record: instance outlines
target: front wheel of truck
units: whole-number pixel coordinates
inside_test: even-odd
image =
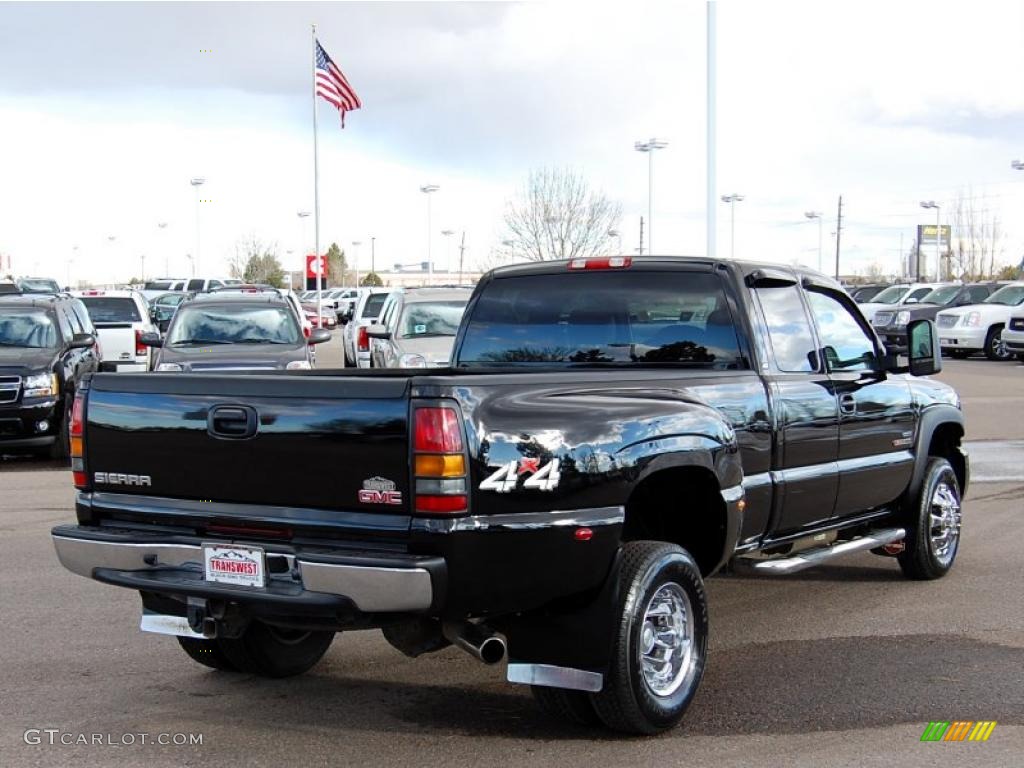
[[[956,473],[945,458],[931,457],[926,466],[919,494],[909,505],[907,532],[904,551],[897,556],[899,564],[905,576],[918,580],[928,580],[940,578],[950,570],[958,553],[961,527],[961,495]]]
[[[269,625],[259,621],[253,621],[239,638],[217,640],[218,644],[226,660],[237,670],[266,677],[277,678],[299,675],[309,670],[324,656],[334,638],[334,631],[315,631],[295,630]]]
[[[602,691],[592,695],[591,700],[599,718],[611,729],[632,734],[652,734],[664,731],[678,724],[698,689],[705,669],[708,634],[708,615],[706,594],[699,568],[690,554],[676,545],[652,541],[633,541],[624,545],[612,659]]]

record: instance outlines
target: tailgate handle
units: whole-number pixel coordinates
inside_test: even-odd
[[[257,432],[258,420],[255,409],[248,406],[218,405],[210,408],[208,416],[208,432],[213,436],[222,438],[241,439],[252,437]]]

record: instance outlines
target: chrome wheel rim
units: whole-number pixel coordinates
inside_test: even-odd
[[[994,355],[1002,360],[1010,356],[1003,341],[1001,331],[993,336],[991,347]]]
[[[943,479],[936,486],[930,501],[929,517],[930,537],[934,555],[941,564],[948,565],[955,555],[960,535],[962,517],[960,501],[955,486]]]
[[[694,648],[692,609],[690,601],[684,589],[674,581],[661,586],[651,598],[645,609],[638,644],[638,654],[642,676],[646,686],[655,696],[666,697],[676,692],[694,671],[697,660]]]

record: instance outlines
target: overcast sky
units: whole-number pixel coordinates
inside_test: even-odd
[[[483,257],[501,240],[501,209],[534,167],[570,166],[623,205],[623,251],[633,251],[647,203],[647,165],[633,141],[658,135],[671,143],[655,157],[654,241],[657,252],[704,254],[705,2],[670,2],[390,3],[0,3],[0,252],[13,257],[15,273],[65,277],[70,257],[72,279],[121,280],[140,273],[144,254],[147,274],[187,274],[195,247],[196,205],[189,178],[205,176],[201,209],[201,272],[222,275],[237,241],[250,234],[275,243],[297,269],[301,253],[312,248],[312,226],[295,214],[313,205],[309,22],[316,21],[323,46],[345,72],[365,105],[348,116],[344,132],[329,104],[320,105],[321,243],[363,241],[360,259],[366,269],[374,235],[378,268],[425,259],[427,228],[423,183],[441,185],[433,200],[433,249],[440,268],[448,255],[442,229],[465,231],[468,261]],[[736,192],[736,257],[817,264],[817,226],[803,217],[806,210],[824,210],[825,267],[831,270],[837,196],[844,198],[843,273],[877,264],[895,271],[900,242],[909,249],[916,224],[935,220],[918,202],[933,198],[948,208],[961,189],[972,188],[980,207],[1000,214],[1007,233],[1004,261],[1018,263],[1024,251],[1024,172],[1010,170],[1010,161],[1024,155],[1024,2],[723,2],[719,3],[719,193]],[[719,256],[730,253],[729,209],[719,203]]]

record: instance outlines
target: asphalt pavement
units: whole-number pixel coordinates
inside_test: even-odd
[[[624,738],[545,719],[524,688],[505,684],[502,667],[487,668],[454,648],[412,661],[390,648],[377,631],[339,634],[323,662],[303,677],[280,681],[209,671],[188,660],[172,638],[138,632],[139,602],[136,595],[70,574],[57,563],[48,534],[51,526],[72,519],[73,492],[67,470],[38,460],[0,460],[0,766],[382,765],[510,766],[929,766],[1020,766],[1024,759],[1024,482],[1014,469],[1023,457],[1024,367],[971,360],[950,362],[941,377],[959,386],[967,413],[976,482],[967,497],[961,553],[949,576],[936,582],[906,582],[894,561],[867,553],[784,578],[717,576],[708,581],[712,626],[710,663],[702,688],[681,727],[655,739]],[[995,720],[998,724],[986,743],[920,743],[928,721]],[[202,743],[182,746],[145,744],[165,734],[201,735]],[[327,365],[336,340],[317,355]]]

